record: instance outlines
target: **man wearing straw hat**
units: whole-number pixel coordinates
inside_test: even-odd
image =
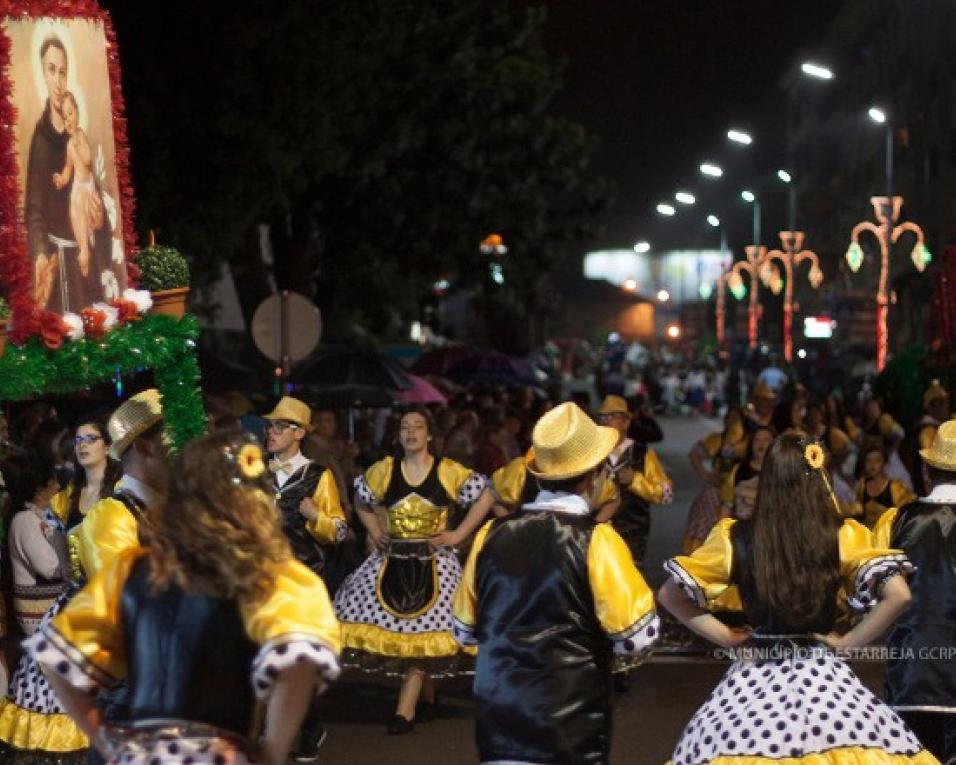
[[[604,462],[619,439],[615,429],[599,426],[574,403],[564,403],[544,415],[535,426],[527,467],[541,488],[535,500],[516,513],[487,523],[475,538],[454,603],[454,632],[461,645],[479,646],[474,686],[477,748],[483,765],[551,763],[608,763],[611,737],[611,671],[614,660],[634,662],[659,635],[653,595],[633,563],[627,546],[610,524],[594,522],[595,495],[600,492]]]
[[[294,556],[321,577],[324,573],[325,555],[320,545],[329,545],[344,541],[348,531],[347,520],[341,504],[333,472],[304,456],[300,447],[311,427],[312,413],[308,404],[287,395],[278,402],[273,411],[266,415],[266,448],[273,455],[268,465],[274,481],[276,502],[281,514],[282,528],[290,543]],[[298,762],[311,762],[319,757],[319,748],[328,734],[319,718],[317,706],[313,702],[300,729],[298,741],[291,758]]]
[[[919,451],[925,463],[931,488],[927,495],[905,506],[886,510],[874,529],[874,546],[901,549],[916,567],[909,581],[912,598],[911,606],[896,622],[887,635],[886,643],[889,653],[885,676],[885,700],[904,719],[926,748],[945,764],[956,763],[956,420],[949,420],[940,425],[930,446]]]
[[[929,492],[928,469],[920,454],[920,450],[930,448],[940,424],[950,417],[950,399],[948,391],[940,384],[939,380],[934,379],[924,393],[922,401],[924,414],[915,427],[915,438],[912,439],[914,448],[910,455],[912,459],[912,476],[915,490],[921,494]]]
[[[644,560],[650,528],[650,504],[669,504],[673,499],[672,483],[652,448],[626,437],[632,418],[627,402],[621,396],[609,395],[604,398],[596,417],[599,424],[614,428],[618,435],[617,442],[608,457],[607,463],[621,496],[621,506],[610,520],[627,544],[635,563],[640,566]]]

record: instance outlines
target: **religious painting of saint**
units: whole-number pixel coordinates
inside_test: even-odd
[[[37,310],[78,313],[85,307],[120,296],[127,283],[112,107],[105,32],[101,20],[9,16],[3,19],[3,32],[10,41],[10,64],[8,72],[17,119],[14,127],[23,225],[33,277],[33,293]]]

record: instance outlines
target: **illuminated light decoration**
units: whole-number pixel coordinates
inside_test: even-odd
[[[856,241],[853,241],[849,246],[845,255],[846,261],[852,272],[856,273],[860,270],[864,258],[862,249]]]
[[[442,293],[449,289],[450,285],[450,281],[446,278],[442,278],[434,281],[433,288],[434,292],[438,293]]]
[[[755,202],[756,198],[755,194],[749,190],[743,190],[740,195],[743,200],[749,203]]]
[[[715,228],[720,226],[720,220],[717,216],[713,214],[709,214],[706,219],[709,225]]]
[[[713,293],[713,285],[709,282],[701,282],[698,288],[698,294],[702,300],[709,300]]]
[[[830,80],[834,79],[834,73],[828,68],[812,62],[804,62],[801,66],[801,71],[805,74],[809,76],[824,80]]]
[[[496,284],[503,285],[505,281],[502,266],[498,263],[489,263],[489,270],[491,278]]]
[[[665,203],[661,203],[656,206],[656,210],[659,214],[667,216],[672,216],[676,213],[676,209],[672,205]]]
[[[919,272],[923,272],[932,259],[930,251],[922,241],[918,241],[911,251],[911,259],[914,265]]]
[[[788,184],[792,182],[792,177],[790,173],[780,168],[777,172],[777,177],[784,183]]]
[[[634,253],[641,254],[649,252],[651,248],[649,242],[645,241],[641,241],[636,243],[633,247]]]
[[[727,285],[735,299],[740,300],[746,295],[747,291],[746,287],[740,274],[733,270],[728,276],[727,281]]]
[[[696,200],[693,194],[686,192],[682,191],[678,191],[675,195],[675,200],[682,204],[689,205],[695,204]]]
[[[699,168],[701,173],[710,177],[718,178],[723,175],[723,171],[721,167],[713,163],[705,162],[700,165]]]
[[[508,249],[503,242],[503,238],[498,234],[493,233],[484,238],[480,244],[479,249],[482,254],[487,255],[500,256],[507,253]]]
[[[670,299],[670,295],[668,291],[664,289],[658,291],[656,296],[659,302],[666,302]]]
[[[774,280],[779,279],[779,269],[769,261],[764,261],[759,268],[759,278],[764,286],[769,287]]]
[[[807,351],[802,348],[798,350],[797,354],[800,359],[805,359],[807,356]]]
[[[918,263],[922,263],[924,269],[932,257],[925,245],[923,230],[915,223],[907,221],[898,223],[903,202],[903,197],[870,197],[877,222],[862,221],[851,230],[851,243],[847,251],[847,260],[853,270],[856,257],[862,263],[862,251],[859,245],[859,235],[868,230],[878,241],[880,248],[880,275],[876,298],[877,327],[876,332],[876,366],[879,373],[885,368],[888,348],[888,311],[890,300],[888,286],[890,249],[906,231],[915,235],[917,241],[911,253],[911,258],[919,271],[923,270]],[[877,118],[871,113],[871,118]]]
[[[628,278],[623,282],[622,286],[626,291],[633,292],[637,290],[638,286],[638,282],[633,278]]]
[[[788,362],[792,362],[792,327],[793,313],[795,309],[793,297],[794,266],[809,260],[810,268],[807,280],[815,290],[823,283],[823,274],[820,268],[818,256],[811,250],[803,249],[804,231],[780,231],[781,249],[770,250],[766,254],[767,263],[772,264],[773,272],[768,285],[774,296],[784,292],[783,305],[783,318],[782,333],[784,358]]]
[[[667,326],[666,332],[667,336],[672,339],[679,339],[681,334],[680,326],[674,324]]]
[[[727,133],[727,138],[732,141],[744,145],[750,145],[753,140],[749,134],[741,130],[735,129],[730,129]]]

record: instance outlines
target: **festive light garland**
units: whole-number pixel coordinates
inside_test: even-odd
[[[21,191],[19,182],[16,135],[17,112],[13,99],[13,83],[10,76],[11,58],[11,43],[6,34],[0,33],[0,269],[7,292],[6,297],[15,318],[9,330],[10,341],[19,345],[29,337],[43,333],[51,342],[56,333],[65,334],[59,315],[51,311],[39,310],[34,300],[32,267],[26,244],[27,239],[20,207]],[[129,286],[134,286],[138,271],[133,261],[137,248],[133,216],[135,200],[129,173],[129,150],[127,144],[118,47],[108,14],[93,0],[0,0],[0,20],[5,17],[79,19],[102,23],[106,42],[106,54],[109,79],[115,152],[115,162],[122,219],[123,243]]]
[[[42,394],[67,394],[86,387],[110,381],[116,373],[129,374],[145,369],[153,369],[157,387],[162,395],[167,433],[175,449],[205,431],[205,417],[198,385],[200,376],[195,350],[198,327],[195,317],[187,316],[180,320],[160,315],[149,315],[109,331],[100,339],[85,338],[65,343],[56,351],[49,350],[40,338],[33,337],[20,347],[9,347],[0,359],[0,401],[23,399]]]

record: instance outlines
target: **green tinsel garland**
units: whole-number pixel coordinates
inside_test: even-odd
[[[145,369],[153,369],[157,386],[162,395],[166,429],[174,450],[203,433],[206,423],[199,387],[199,371],[195,350],[198,327],[195,317],[187,316],[180,320],[165,316],[147,316],[108,332],[102,340],[84,339],[65,343],[56,351],[48,350],[38,338],[32,338],[22,347],[8,346],[0,361],[0,401],[22,399],[45,394],[67,394],[112,379],[118,369],[122,375]]]

